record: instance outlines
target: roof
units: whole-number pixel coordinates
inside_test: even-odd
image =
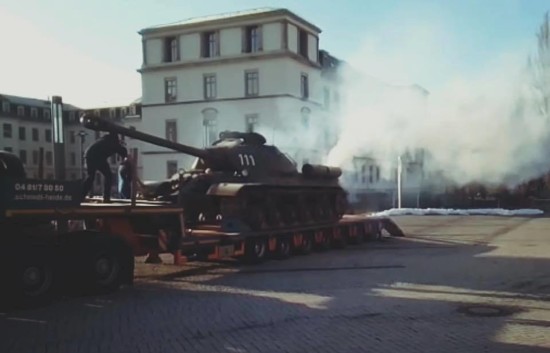
[[[321,33],[321,29],[285,8],[265,7],[253,9],[202,16],[188,18],[180,21],[152,26],[145,28],[138,32],[140,34],[144,34],[161,30],[191,27],[197,25],[212,24],[230,19],[236,20],[248,18],[253,18],[260,15],[266,16],[273,15],[285,15],[293,17],[297,20],[306,24]]]
[[[25,97],[12,95],[2,94],[0,92],[0,99],[9,101],[14,104],[30,106],[36,107],[47,108],[51,107],[51,101]],[[69,110],[80,110],[81,108],[75,106],[67,103],[63,103],[64,109]]]

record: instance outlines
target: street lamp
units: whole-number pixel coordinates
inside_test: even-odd
[[[85,138],[88,134],[86,131],[82,130],[81,129],[78,133],[78,135],[80,138],[81,159],[81,174],[83,179],[85,178],[84,167],[85,162],[84,153],[84,146]]]

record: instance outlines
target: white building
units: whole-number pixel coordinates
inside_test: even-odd
[[[288,10],[267,8],[221,15],[190,19],[175,23],[141,29],[143,48],[143,64],[139,70],[142,78],[142,100],[143,130],[151,134],[196,147],[208,146],[218,138],[219,132],[224,130],[255,131],[263,133],[269,144],[275,144],[296,159],[297,163],[321,161],[332,138],[327,121],[329,104],[337,95],[331,94],[330,79],[324,78],[319,51],[319,28]],[[142,155],[145,179],[161,179],[170,176],[180,168],[188,168],[193,161],[192,157],[146,143]]]

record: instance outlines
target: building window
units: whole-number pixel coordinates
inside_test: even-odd
[[[324,90],[324,104],[325,108],[329,108],[330,106],[330,91],[328,87],[325,87]]]
[[[176,101],[177,97],[177,82],[176,78],[166,78],[165,81],[165,102],[172,102]]]
[[[207,108],[202,111],[203,116],[204,136],[204,142],[205,146],[209,146],[213,144],[218,138],[217,123],[217,117],[218,111],[213,108]]]
[[[130,111],[130,115],[134,116],[138,114],[137,113],[136,105],[132,105],[129,107]]]
[[[76,120],[76,116],[75,111],[70,111],[69,114],[69,121],[71,122],[75,122]]]
[[[213,31],[208,32],[204,32],[202,39],[202,57],[214,57],[219,55],[219,44],[217,32]]]
[[[301,94],[302,98],[307,99],[309,96],[309,87],[308,78],[307,74],[303,74],[302,72],[301,77]]]
[[[32,128],[32,140],[35,141],[39,141],[39,133],[38,128]]]
[[[6,138],[11,138],[12,136],[12,125],[8,123],[4,123],[3,126],[3,137]]]
[[[69,133],[70,143],[73,144],[76,142],[76,135],[75,131],[70,131]]]
[[[52,138],[51,129],[46,129],[45,132],[45,141],[47,142],[51,142],[52,140]]]
[[[302,56],[306,58],[308,58],[308,34],[305,30],[299,29],[298,32],[298,53]]]
[[[204,99],[215,99],[217,95],[216,84],[216,75],[214,74],[205,74],[203,78],[204,94]]]
[[[114,117],[115,119],[117,114],[116,109],[117,108],[110,108],[109,110],[109,114],[110,118],[114,119]]]
[[[249,53],[254,52],[258,52],[262,50],[262,46],[261,27],[257,25],[252,25],[254,26],[249,26],[245,27],[244,32],[244,41],[243,52]]]
[[[33,150],[32,153],[32,161],[34,165],[38,165],[39,156],[39,152],[37,150]]]
[[[176,37],[168,37],[165,39],[164,46],[164,62],[174,62],[179,60],[179,47],[178,38]]]
[[[45,156],[46,165],[52,165],[53,161],[53,159],[52,152],[50,151],[46,151]]]
[[[6,147],[3,149],[7,152],[8,152],[12,153],[13,151],[12,147]]]
[[[171,178],[172,176],[178,172],[178,162],[174,160],[171,160],[167,161],[167,178]]]
[[[100,109],[96,109],[95,111],[94,109],[93,115],[96,117],[100,117],[101,113]]]
[[[33,118],[37,118],[38,116],[38,112],[37,108],[32,107],[30,111],[32,119]]]
[[[255,128],[255,126],[257,126],[259,118],[258,114],[249,114],[245,116],[246,126],[246,132],[254,132]]]
[[[17,109],[17,115],[20,116],[24,116],[25,112],[25,110],[23,106],[18,106]]]
[[[120,107],[120,114],[121,118],[123,118],[127,116],[127,109],[126,107],[122,107],[121,109]]]
[[[19,127],[19,140],[23,140],[22,141],[26,140],[26,128],[24,127]]]
[[[2,110],[6,113],[10,113],[11,109],[10,102],[6,101],[3,101],[2,104]]]
[[[374,167],[375,166],[371,165],[369,167],[369,183],[373,183],[374,181]]]
[[[365,184],[366,182],[366,165],[362,165],[361,168],[361,183]]]
[[[175,120],[167,120],[165,123],[166,135],[166,139],[173,142],[177,142],[177,121]]]
[[[44,119],[49,120],[50,120],[51,116],[51,112],[50,109],[44,109],[43,114]]]
[[[73,152],[71,152],[70,155],[70,161],[72,166],[75,166],[76,164],[76,154]]]
[[[19,153],[19,157],[22,163],[26,165],[27,163],[27,155],[26,150],[20,150]]]
[[[245,95],[248,96],[258,96],[259,94],[259,74],[257,70],[253,70],[255,71],[246,71],[245,74]]]

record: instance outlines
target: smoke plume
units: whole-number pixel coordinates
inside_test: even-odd
[[[540,110],[539,99],[532,89],[530,73],[524,69],[528,53],[519,50],[515,53],[501,53],[488,66],[470,74],[458,73],[436,88],[414,86],[414,79],[453,63],[450,53],[437,54],[437,50],[444,50],[449,43],[440,36],[442,31],[423,28],[403,36],[408,41],[395,44],[396,49],[403,45],[400,52],[385,51],[381,41],[368,40],[365,45],[341,72],[343,83],[341,89],[342,100],[335,119],[339,133],[338,141],[327,157],[326,164],[349,168],[353,156],[368,155],[374,158],[381,167],[382,177],[389,177],[398,155],[417,149],[425,149],[430,158],[425,166],[426,172],[442,171],[444,175],[459,184],[476,182],[512,185],[539,176],[550,169],[550,159],[546,148],[550,128],[548,120]],[[401,79],[411,84],[393,84],[394,79]]]

